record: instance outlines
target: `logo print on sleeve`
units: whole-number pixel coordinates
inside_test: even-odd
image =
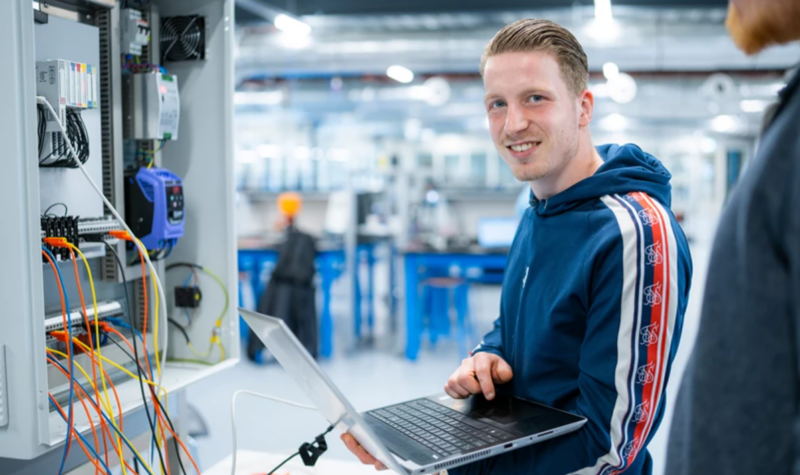
[[[640,202],[643,198],[643,194],[640,192],[632,192],[624,196],[625,200],[631,203],[636,203]]]
[[[647,226],[653,226],[659,223],[660,219],[657,213],[654,209],[646,208],[638,211],[638,215],[642,221],[643,224]]]
[[[655,362],[648,363],[650,364],[640,366],[637,370],[637,384],[647,384],[652,383],[655,379],[655,373],[654,375],[655,367]]]
[[[642,422],[648,419],[649,415],[649,402],[643,402],[635,408],[635,411],[633,415],[633,422],[637,423]]]
[[[662,303],[661,284],[657,282],[654,284],[649,286],[644,289],[644,304],[650,307],[654,307]]]
[[[659,339],[659,323],[654,323],[644,327],[640,331],[640,344],[643,345],[650,346],[657,343]]]
[[[638,452],[638,439],[634,439],[630,442],[623,448],[622,455],[626,459]]]
[[[647,265],[653,266],[658,265],[663,263],[663,254],[661,250],[661,242],[655,242],[645,248],[645,253]]]

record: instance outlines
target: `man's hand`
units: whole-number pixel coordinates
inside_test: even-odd
[[[481,352],[463,360],[461,365],[450,377],[444,388],[447,394],[456,399],[466,398],[473,394],[483,393],[487,400],[492,400],[495,396],[495,384],[502,384],[510,381],[513,377],[512,369],[504,360],[495,354]]]
[[[384,464],[375,458],[366,451],[350,433],[343,433],[340,438],[351,452],[363,463],[367,465],[373,465],[378,470],[386,470],[387,468]]]

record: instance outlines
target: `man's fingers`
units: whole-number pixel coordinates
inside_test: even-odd
[[[476,376],[480,385],[480,390],[489,401],[495,397],[495,388],[492,379],[493,379],[490,361],[486,358],[479,358],[476,362]]]
[[[372,456],[356,441],[354,437],[348,433],[341,434],[341,439],[345,444],[348,449],[363,463],[369,465],[374,465],[379,462]]]
[[[445,386],[445,392],[450,396],[456,399],[462,399],[467,397],[471,394],[459,385],[455,380],[451,378]]]
[[[501,358],[497,358],[493,371],[493,375],[494,381],[500,384],[508,382],[513,378],[513,372],[510,366],[506,361]]]
[[[378,461],[377,460],[374,466],[378,470],[384,471],[382,470],[387,470],[387,468],[382,462]]]
[[[470,394],[476,394],[481,392],[481,385],[476,378],[476,373],[474,369],[466,370],[462,367],[456,379],[456,383]]]

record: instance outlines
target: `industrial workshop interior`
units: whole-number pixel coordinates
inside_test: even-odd
[[[796,0],[400,0],[4,0],[0,6],[0,84],[9,94],[0,137],[6,148],[0,180],[3,262],[0,325],[0,475],[112,475],[399,474],[656,475],[791,473],[798,453],[800,330],[800,73],[800,3]]]

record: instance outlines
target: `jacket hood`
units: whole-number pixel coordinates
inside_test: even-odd
[[[632,144],[608,144],[595,147],[604,163],[594,174],[547,200],[539,200],[531,193],[530,203],[536,213],[543,216],[554,215],[566,212],[588,201],[610,194],[626,194],[632,192],[645,192],[669,209],[671,205],[671,175],[659,160]]]

